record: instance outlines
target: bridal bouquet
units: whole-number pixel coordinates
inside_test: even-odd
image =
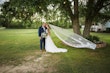
[[[44,38],[46,38],[47,35],[44,31],[42,34],[41,32],[41,37]]]

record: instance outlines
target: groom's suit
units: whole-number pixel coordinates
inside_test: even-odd
[[[41,37],[41,38],[40,41],[40,47],[41,51],[43,49],[45,49],[45,39],[46,38],[40,36],[42,35],[41,34],[45,32],[46,34],[46,29],[48,28],[41,26],[40,26],[38,30],[38,33],[39,37]]]

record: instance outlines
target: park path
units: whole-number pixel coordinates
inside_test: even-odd
[[[51,57],[51,54],[47,53],[42,53],[41,56],[40,56],[36,58],[36,56],[29,56],[25,58],[25,62],[22,63],[22,64],[15,66],[11,65],[13,66],[4,66],[0,67],[0,73],[42,73],[46,72],[50,73],[54,71],[55,72],[56,71],[54,67],[53,68],[54,63],[55,62],[51,61],[52,60],[48,58]]]

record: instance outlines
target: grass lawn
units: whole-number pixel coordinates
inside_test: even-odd
[[[0,32],[0,73],[110,73],[110,33],[93,33],[91,34],[96,35],[100,37],[100,39],[106,42],[107,42],[107,47],[94,50],[83,48],[84,49],[79,49],[71,47],[68,46],[64,44],[52,33],[51,36],[53,39],[53,40],[57,46],[63,48],[67,48],[68,50],[68,52],[66,53],[54,53],[56,54],[41,52],[39,49],[39,39],[37,33],[37,29],[1,29]]]

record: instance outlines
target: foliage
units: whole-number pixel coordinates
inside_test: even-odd
[[[100,38],[99,37],[90,35],[91,36],[89,36],[85,38],[95,43],[99,43],[100,42]]]
[[[10,27],[10,25],[13,19],[14,17],[14,19],[20,21],[18,20],[22,21],[19,23],[23,22],[21,23],[25,23],[23,24],[21,25],[24,27],[28,27],[24,25],[24,24],[31,23],[32,21],[31,22],[31,17],[36,11],[35,5],[34,7],[33,4],[35,2],[31,1],[32,2],[25,0],[20,0],[14,1],[16,0],[10,0],[9,2],[5,2],[2,6],[2,10],[1,8],[3,15],[2,13],[2,17],[5,21],[5,24],[1,24],[6,27]]]
[[[90,31],[89,31],[91,26],[93,22],[97,22],[101,21],[102,23],[108,21],[110,17],[110,1],[108,0],[88,0],[82,1],[84,0],[78,2],[78,0],[16,0],[10,0],[9,2],[5,2],[2,6],[2,14],[0,19],[1,23],[0,23],[1,25],[10,28],[8,27],[12,27],[13,19],[17,20],[18,21],[20,20],[19,24],[22,24],[23,28],[31,28],[31,24],[32,25],[34,24],[32,19],[31,19],[36,12],[40,14],[41,14],[41,18],[44,17],[48,20],[51,20],[60,17],[62,17],[58,20],[57,20],[59,24],[56,25],[66,27],[68,28],[71,25],[75,33],[80,34],[79,18],[82,18],[86,20],[81,24],[85,24],[85,29],[83,35],[86,36],[90,35]],[[50,5],[52,5],[53,9],[53,10],[46,8]],[[65,24],[63,24],[67,21],[72,21],[70,22]],[[58,15],[57,11],[60,11],[60,15]],[[70,25],[68,25],[69,23]],[[58,8],[55,8],[56,7]]]
[[[68,21],[70,20],[64,20],[66,21],[62,20],[64,21],[61,20],[59,21],[52,22],[49,24],[51,24],[64,28],[72,28],[72,24]]]

